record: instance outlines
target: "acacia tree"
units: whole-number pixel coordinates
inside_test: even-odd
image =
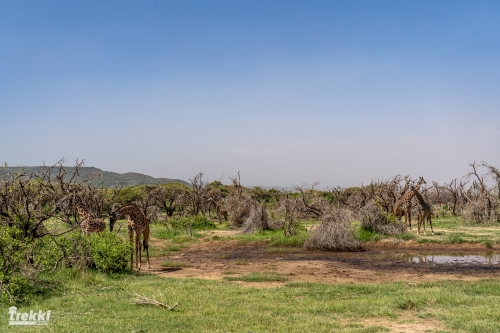
[[[183,185],[174,183],[170,183],[159,187],[159,192],[157,198],[157,204],[166,214],[169,217],[173,216],[176,209],[183,205],[184,199],[184,194],[187,188]]]

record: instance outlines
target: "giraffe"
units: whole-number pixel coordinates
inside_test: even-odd
[[[216,201],[212,198],[211,198],[207,200],[211,201],[216,208],[216,212],[219,223],[222,223],[222,219],[223,217],[225,221],[228,221],[228,213],[227,209],[224,209],[221,203]]]
[[[98,218],[96,214],[88,210],[85,206],[81,198],[77,193],[73,191],[68,191],[74,194],[73,199],[74,197],[74,202],[77,212],[81,219],[80,224],[81,229],[83,234],[89,236],[93,232],[97,232],[99,233],[106,229],[105,223],[102,219]]]
[[[417,208],[418,214],[418,227],[417,234],[419,234],[421,225],[423,225],[424,231],[425,234],[425,224],[426,220],[428,221],[431,227],[431,231],[433,235],[434,234],[432,226],[431,215],[431,206],[429,205],[418,191],[415,191],[415,197],[417,198],[418,202]]]
[[[405,218],[405,223],[409,223],[410,230],[412,230],[411,223],[411,200],[422,184],[427,184],[423,177],[419,177],[419,180],[416,186],[412,187],[411,186],[411,190],[404,194],[394,205],[393,211],[393,215],[399,220],[401,220],[401,216],[404,212]]]
[[[135,234],[136,269],[139,271],[141,267],[141,249],[140,238],[142,234],[144,236],[143,247],[146,252],[148,265],[148,269],[150,269],[150,265],[148,248],[149,232],[150,232],[148,219],[136,203],[133,203],[124,205],[117,209],[109,213],[110,227],[110,231],[113,231],[113,227],[119,215],[125,216],[128,218],[127,223],[128,233],[131,245],[133,244],[134,232]],[[131,269],[133,270],[134,259],[133,258],[133,252],[131,252]]]
[[[395,216],[399,216],[404,214],[404,210],[401,208],[400,201],[402,198],[407,192],[412,185],[414,181],[408,176],[406,176],[405,179],[406,181],[404,187],[400,190],[399,197],[395,202],[393,206],[394,213],[392,214]]]

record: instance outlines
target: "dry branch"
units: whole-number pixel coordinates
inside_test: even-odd
[[[178,307],[178,303],[176,303],[172,306],[169,306],[163,303],[157,301],[154,295],[153,294],[153,298],[149,298],[143,295],[137,294],[139,293],[134,293],[136,298],[133,300],[133,304],[146,305],[152,305],[158,307],[164,308],[169,310],[173,310],[177,305]]]

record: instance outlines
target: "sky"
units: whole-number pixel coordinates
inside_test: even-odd
[[[240,171],[243,186],[289,186],[320,181],[320,187],[353,186],[401,174],[445,183],[469,173],[469,163],[484,161],[500,168],[500,1],[292,1],[190,1],[46,1],[0,0],[0,160],[10,166],[52,164],[64,157],[70,166],[75,159],[84,159],[86,165],[120,173],[139,172],[153,176],[188,180],[202,171],[207,179],[227,182]]]

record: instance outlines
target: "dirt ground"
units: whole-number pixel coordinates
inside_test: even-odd
[[[420,244],[410,241],[403,242],[387,241],[366,244],[365,251],[353,253],[341,252],[308,251],[302,248],[280,249],[269,247],[263,243],[251,243],[225,240],[200,242],[178,252],[173,256],[151,258],[151,272],[166,277],[189,277],[209,279],[221,279],[225,276],[234,276],[255,272],[276,272],[287,278],[287,282],[352,283],[375,283],[397,281],[403,281],[412,285],[424,282],[455,279],[470,280],[498,277],[500,272],[500,265],[462,264],[438,264],[431,262],[425,262],[425,258],[418,258],[419,254],[447,255],[452,254],[484,254],[488,251],[498,252],[499,249],[486,249],[484,244],[458,244],[454,245]],[[165,261],[185,263],[186,267],[179,268],[160,266]],[[251,283],[257,287],[272,287],[282,283]],[[412,262],[412,257],[420,262]]]

